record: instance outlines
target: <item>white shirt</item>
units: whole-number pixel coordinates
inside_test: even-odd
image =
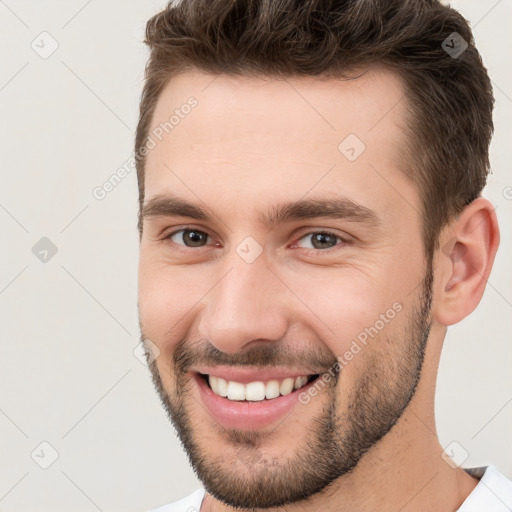
[[[465,469],[472,475],[481,480],[456,512],[512,512],[512,481],[505,476],[493,465],[485,467]]]
[[[473,476],[480,479],[478,484],[456,512],[512,512],[512,481],[505,476],[493,465],[475,468],[465,468],[465,470]],[[200,512],[201,504],[205,495],[205,490],[201,488],[180,500],[170,504],[160,507],[148,512]]]

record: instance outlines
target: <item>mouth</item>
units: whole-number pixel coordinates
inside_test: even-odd
[[[293,377],[288,377],[281,379],[273,379],[265,381],[261,380],[257,380],[247,383],[243,383],[232,380],[228,380],[217,376],[199,373],[199,375],[205,382],[215,395],[225,398],[231,401],[237,401],[260,402],[266,400],[272,400],[282,396],[286,396],[293,392],[301,389],[318,378],[320,374],[304,375]]]
[[[194,372],[192,376],[195,382],[204,407],[213,421],[226,429],[248,430],[252,431],[264,429],[280,423],[296,409],[305,406],[300,403],[299,396],[307,391],[319,378],[321,374],[312,374],[289,371],[263,371],[228,368],[212,368]]]

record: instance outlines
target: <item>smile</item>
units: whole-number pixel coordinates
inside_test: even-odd
[[[320,374],[309,374],[298,371],[272,370],[253,370],[241,368],[225,368],[202,369],[192,374],[194,380],[197,386],[201,401],[213,421],[226,429],[259,430],[281,421],[297,407],[304,407],[298,400],[299,394],[307,390],[318,378]]]
[[[280,396],[285,396],[296,390],[300,389],[310,382],[318,377],[318,375],[292,377],[288,377],[280,380],[259,381],[255,381],[244,384],[208,374],[207,379],[208,384],[215,395],[226,398],[233,401],[250,401],[254,402],[274,399]]]

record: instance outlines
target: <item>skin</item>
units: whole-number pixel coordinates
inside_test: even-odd
[[[139,307],[142,336],[152,341],[160,353],[153,366],[167,396],[176,401],[177,384],[173,369],[173,356],[180,343],[205,342],[233,358],[269,344],[281,344],[291,350],[342,356],[362,329],[371,326],[397,301],[404,309],[344,367],[334,390],[341,414],[347,411],[349,396],[377,361],[385,361],[388,369],[398,362],[410,342],[403,331],[420,302],[421,287],[427,268],[421,233],[420,199],[415,184],[398,169],[404,127],[403,86],[399,78],[384,69],[371,69],[354,81],[291,78],[283,80],[215,76],[191,70],[171,80],[160,97],[153,121],[154,129],[193,95],[199,104],[152,149],[147,157],[145,204],[157,196],[171,195],[203,206],[214,214],[214,222],[158,214],[144,218],[140,249]],[[281,511],[455,511],[475,487],[478,480],[444,462],[435,424],[434,403],[437,370],[447,326],[457,323],[473,311],[482,297],[500,239],[493,204],[480,196],[442,230],[433,261],[433,298],[430,313],[430,327],[422,371],[415,393],[395,425],[358,460],[357,467],[305,501],[287,504]],[[299,454],[330,397],[326,389],[261,436],[257,448],[237,444],[218,428],[202,406],[193,384],[182,387],[191,429],[207,462],[222,458],[230,463],[224,469],[249,479],[258,477],[258,461],[276,459],[284,462]],[[344,196],[373,210],[381,221],[377,227],[344,219],[312,218],[279,224],[270,229],[260,223],[260,215],[281,202]],[[191,226],[210,235],[206,246],[191,248],[180,245],[179,237],[164,239],[169,233]],[[325,251],[312,247],[309,235],[326,229],[351,242]],[[366,149],[354,162],[349,162],[337,147],[350,132],[364,142]],[[249,235],[263,247],[263,253],[249,265],[235,249]],[[200,511],[233,510],[208,493]],[[384,384],[379,388],[383,398],[388,392]]]

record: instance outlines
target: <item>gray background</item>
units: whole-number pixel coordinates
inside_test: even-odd
[[[0,342],[0,511],[141,511],[180,497],[199,486],[155,394],[146,368],[133,354],[138,344],[137,297],[137,189],[134,169],[100,201],[92,192],[125,164],[131,154],[146,53],[142,42],[145,21],[165,5],[165,1],[77,0],[0,0],[0,130],[1,152],[0,221],[2,244],[0,271]],[[441,361],[436,410],[442,446],[451,445],[457,458],[468,452],[465,468],[492,463],[512,478],[512,346],[510,339],[512,300],[511,248],[512,184],[510,137],[512,114],[511,40],[512,0],[463,0],[451,2],[472,22],[476,40],[495,86],[496,105],[491,177],[485,195],[496,205],[503,240],[482,302],[475,313],[449,331]],[[40,467],[51,463],[55,450],[59,457],[46,469]],[[51,56],[44,55],[58,42],[58,47]]]

